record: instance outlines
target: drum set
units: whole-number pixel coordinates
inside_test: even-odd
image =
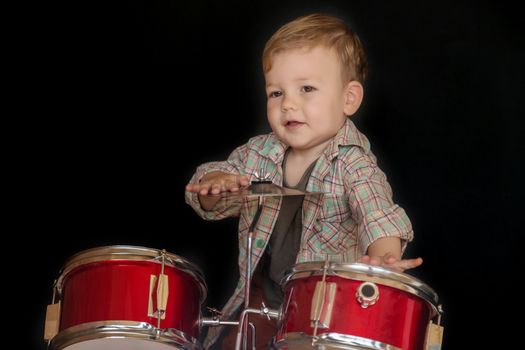
[[[284,293],[283,303],[278,310],[270,309],[263,305],[258,309],[248,307],[249,283],[245,287],[245,304],[237,319],[225,320],[217,313],[209,317],[203,317],[202,312],[207,293],[207,287],[201,269],[182,257],[164,250],[135,246],[117,245],[90,249],[77,253],[67,260],[53,286],[53,299],[47,310],[44,337],[50,349],[59,350],[131,349],[136,350],[199,350],[203,348],[199,340],[204,328],[219,326],[237,327],[236,350],[246,349],[247,337],[255,337],[256,331],[248,317],[265,317],[277,319],[278,331],[272,342],[272,349],[425,350],[440,350],[443,328],[440,324],[442,313],[437,294],[425,283],[407,274],[380,267],[356,263],[342,263],[319,261],[295,264],[285,275],[281,283]],[[257,192],[259,200],[270,192]],[[288,195],[282,191],[273,191],[271,195]],[[251,240],[248,238],[248,252],[251,252]],[[251,277],[251,266],[247,267],[247,275]]]

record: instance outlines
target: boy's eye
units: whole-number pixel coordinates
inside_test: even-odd
[[[283,94],[282,93],[281,91],[273,91],[269,93],[269,96],[270,98],[279,97]]]
[[[315,88],[311,86],[303,86],[302,89],[303,92],[311,92],[315,90]]]

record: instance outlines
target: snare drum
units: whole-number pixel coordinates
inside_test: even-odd
[[[84,251],[71,257],[64,266],[55,286],[57,312],[58,332],[51,340],[50,345],[51,349],[85,350],[104,349],[150,349],[154,350],[191,349],[200,349],[199,338],[201,306],[206,297],[207,290],[202,274],[199,269],[186,260],[176,255],[155,249],[132,246],[108,246]]]
[[[430,287],[412,276],[379,267],[357,263],[353,264],[314,262],[296,264],[293,269],[286,274],[282,284],[285,291],[284,301],[280,313],[280,323],[274,346],[279,349],[342,349],[423,350],[428,329],[433,324],[431,320],[441,315],[441,308],[438,304],[438,296]]]

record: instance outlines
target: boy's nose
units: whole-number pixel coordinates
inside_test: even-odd
[[[297,108],[297,104],[295,100],[289,95],[284,95],[282,102],[281,108],[283,112],[285,112],[291,110],[296,110]]]

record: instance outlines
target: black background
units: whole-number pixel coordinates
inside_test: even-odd
[[[354,121],[371,141],[373,149],[394,190],[395,200],[406,210],[414,225],[415,239],[406,252],[407,257],[423,256],[425,265],[410,272],[434,288],[443,302],[445,331],[444,349],[504,347],[520,340],[517,323],[510,318],[521,304],[518,280],[523,280],[521,236],[523,232],[523,64],[525,56],[520,10],[503,2],[419,1],[191,1],[129,1],[118,4],[78,2],[55,5],[42,4],[30,11],[35,20],[27,26],[30,39],[20,44],[30,53],[25,58],[31,77],[23,81],[31,96],[22,107],[38,111],[36,121],[21,120],[28,137],[14,146],[23,151],[20,194],[24,214],[13,232],[35,265],[29,292],[30,348],[44,348],[41,340],[46,306],[52,295],[51,286],[66,258],[82,250],[103,245],[128,244],[168,250],[190,260],[204,271],[208,288],[207,306],[221,307],[232,291],[237,277],[236,221],[204,222],[184,203],[184,187],[197,165],[206,161],[225,159],[231,150],[252,136],[267,131],[260,55],[266,39],[281,25],[298,16],[320,10],[344,18],[360,34],[371,66],[363,105]]]

